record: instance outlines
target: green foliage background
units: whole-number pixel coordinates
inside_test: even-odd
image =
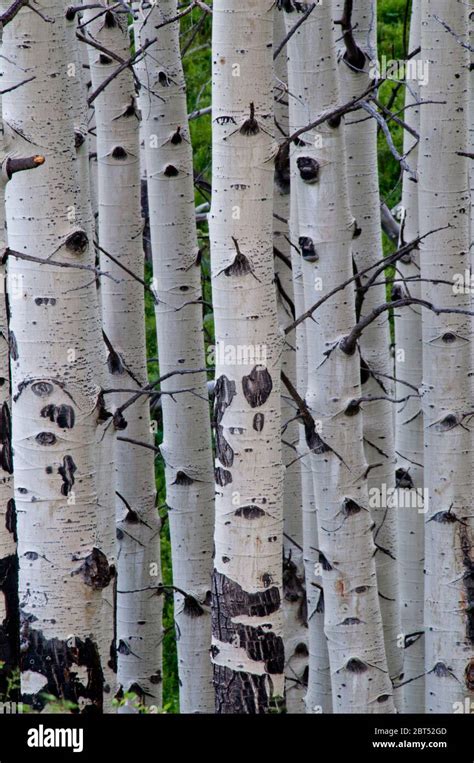
[[[181,32],[183,59],[188,91],[188,112],[204,108],[211,104],[211,18],[197,9],[181,20]],[[408,0],[378,0],[378,29],[379,59],[383,54],[389,59],[403,59],[408,35],[407,14]],[[179,713],[177,662],[172,598],[167,598],[165,602],[164,617],[165,636],[163,645],[164,663],[164,711],[171,713]],[[211,177],[211,115],[205,115],[190,122],[194,154],[195,173],[210,183]],[[379,175],[381,196],[391,208],[400,200],[401,189],[399,168],[387,146],[383,135],[379,135]],[[165,584],[172,583],[171,553],[166,509],[163,464],[158,457],[156,470],[158,498],[163,525],[161,534],[163,575]],[[153,304],[148,294],[146,317],[150,382],[159,377],[156,342]],[[205,301],[210,302],[210,275],[207,230],[205,225],[199,225],[200,245],[203,252],[202,266]],[[213,343],[212,312],[205,306],[204,324],[208,342]],[[391,82],[382,86],[379,96],[383,103],[388,103],[394,86]],[[401,152],[402,146],[402,129],[392,123],[391,128],[395,144]],[[403,107],[404,89],[400,86],[393,105],[393,111]],[[160,444],[162,435],[159,408],[153,414],[159,425],[155,443]],[[201,204],[209,199],[209,195],[196,189],[196,205]],[[151,270],[147,265],[147,278],[151,280]],[[392,246],[385,240],[385,250],[389,250]]]

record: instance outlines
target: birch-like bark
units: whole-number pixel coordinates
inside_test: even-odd
[[[359,350],[364,369],[361,380],[363,397],[376,398],[362,405],[364,444],[367,463],[374,466],[368,474],[369,504],[374,524],[377,577],[388,665],[392,681],[399,680],[403,667],[403,651],[400,647],[401,620],[399,603],[397,531],[395,500],[386,500],[385,496],[393,496],[395,487],[395,445],[393,421],[393,408],[390,377],[393,373],[393,361],[390,354],[390,330],[388,313],[384,312],[369,325],[360,339]],[[367,119],[367,114],[362,108],[346,115],[344,133],[346,149],[349,204],[354,219],[352,243],[352,253],[355,269],[360,272],[380,261],[383,255],[377,152],[377,124],[375,119]],[[347,102],[364,92],[371,85],[371,62],[377,58],[377,13],[376,0],[359,0],[353,5],[351,18],[346,20],[351,24],[354,46],[348,45],[339,51],[338,68],[342,102]],[[356,317],[364,317],[386,301],[385,284],[382,277],[365,292],[359,291],[356,296]],[[337,0],[334,4],[337,19],[343,18],[342,31],[346,29],[344,13],[348,3]],[[359,279],[358,285],[361,290],[373,275],[371,271]]]
[[[303,428],[300,424],[299,431],[298,453],[302,479],[303,535],[303,551],[305,571],[309,658],[308,663],[307,688],[305,697],[306,713],[332,713],[331,684],[327,643],[324,631],[324,596],[319,564],[317,515],[311,458]],[[295,310],[296,315],[301,315],[306,310],[305,285],[309,277],[312,285],[311,270],[309,265],[305,267],[301,253],[303,242],[299,231],[305,227],[304,213],[308,212],[312,219],[315,211],[303,205],[300,218],[296,195],[297,172],[296,159],[294,151],[290,158],[291,193],[289,234],[290,238]],[[307,122],[307,112],[304,99],[296,97],[298,72],[305,66],[304,59],[306,52],[297,33],[287,44],[288,70],[289,132],[293,132]],[[297,369],[297,389],[303,399],[307,392],[309,356],[314,363],[317,326],[312,321],[297,325],[296,331]],[[291,3],[285,6],[285,26],[288,34],[299,18]]]
[[[400,595],[404,648],[403,706],[406,713],[424,713],[424,640],[423,631],[424,609],[424,553],[423,458],[423,417],[421,401],[412,395],[407,402],[396,407],[397,496],[398,500],[398,548]],[[395,316],[396,399],[402,399],[420,389],[422,381],[422,360],[423,354],[421,309],[415,305],[397,309]],[[428,229],[420,231],[418,209],[418,186],[405,173],[403,178],[401,231],[399,245],[409,242]],[[421,283],[415,280],[420,276],[419,249],[414,249],[398,262],[396,278],[405,280],[400,284],[395,284],[391,292],[394,297],[421,297]],[[417,79],[410,77],[406,86],[404,121],[418,133],[420,126],[420,109],[412,106],[425,94]],[[416,50],[420,43],[421,1],[413,1],[408,52]],[[409,132],[404,131],[404,152],[412,170],[416,172],[418,163],[418,141]],[[417,56],[412,61],[418,62],[421,57]]]
[[[96,383],[96,340],[99,316],[96,308],[95,285],[89,270],[94,263],[87,221],[80,217],[79,187],[74,152],[74,134],[67,67],[70,62],[62,2],[50,0],[34,5],[44,18],[25,6],[3,32],[4,87],[13,87],[34,74],[34,78],[3,96],[4,125],[15,151],[44,154],[46,162],[39,172],[17,174],[8,186],[6,210],[9,248],[10,342],[15,499],[18,513],[19,590],[21,618],[21,660],[23,700],[39,711],[48,705],[43,693],[75,703],[83,711],[101,711],[114,688],[109,661],[113,635],[113,618],[103,618],[103,591],[112,588],[116,572],[103,548],[99,532],[101,508],[97,502],[95,444],[100,411],[100,391]],[[59,267],[55,262],[65,263],[70,267]]]
[[[314,361],[309,355],[307,403],[315,420],[315,426],[307,426],[307,442],[312,452],[319,535],[319,563],[324,585],[325,631],[328,641],[334,712],[391,713],[394,708],[385,652],[374,557],[375,548],[368,502],[367,465],[364,452],[362,411],[358,400],[361,396],[359,351],[343,341],[356,320],[353,286],[323,304],[315,316],[319,331],[315,333]],[[312,296],[306,287],[305,299],[311,303],[352,276],[351,246],[354,227],[348,201],[343,120],[334,120],[304,134],[293,148],[297,170],[295,181],[300,223],[300,245],[305,268],[312,264]],[[301,70],[295,70],[294,96],[306,105],[306,124],[340,103],[332,6],[328,3],[317,7],[297,32],[297,43],[312,54],[301,56]]]
[[[302,522],[302,478],[298,447],[301,428],[295,418],[296,406],[286,389],[282,387],[281,403],[283,464],[285,465],[283,498],[284,516],[283,588],[285,667],[285,695],[286,713],[305,713],[304,698],[306,691],[308,667],[308,640],[306,595],[304,577],[303,531]],[[291,262],[292,249],[289,236],[290,194],[289,158],[288,152],[282,149],[275,166],[274,213],[275,275],[279,323],[282,331],[296,318]],[[275,62],[275,118],[277,142],[281,145],[289,133],[286,55],[280,55]],[[282,357],[282,372],[296,385],[296,331],[292,331],[285,339]],[[274,15],[274,49],[286,35],[284,15],[277,11]],[[284,255],[286,261],[280,257],[280,253]]]
[[[135,443],[117,440],[113,443],[115,500],[118,544],[117,634],[117,672],[120,694],[135,693],[142,705],[159,705],[161,701],[162,668],[161,663],[161,623],[162,605],[160,567],[159,519],[156,507],[154,464],[153,443],[148,396],[143,395],[127,406],[135,390],[145,387],[147,383],[143,285],[139,281],[144,275],[140,189],[139,140],[139,114],[136,104],[133,75],[129,68],[114,77],[95,99],[98,177],[98,230],[101,269],[114,277],[101,280],[102,322],[108,348],[108,387],[128,391],[105,396],[114,413],[113,424],[120,434]],[[130,45],[126,15],[108,11],[87,25],[87,35],[104,48],[123,59],[128,58]],[[92,87],[95,92],[118,66],[113,59],[88,45]],[[85,11],[84,21],[97,17],[97,9]]]
[[[181,391],[177,396],[162,396],[163,436],[161,451],[165,464],[166,492],[172,549],[173,582],[178,590],[175,595],[175,611],[180,689],[180,711],[186,713],[212,712],[214,705],[211,664],[209,654],[211,631],[210,605],[214,484],[208,400],[202,322],[200,254],[198,250],[194,206],[192,147],[187,120],[186,93],[179,46],[179,25],[170,22],[156,32],[154,27],[174,17],[177,11],[176,0],[161,0],[156,5],[143,7],[134,26],[138,45],[158,37],[149,50],[143,65],[136,68],[142,82],[141,101],[147,170],[147,180],[154,281],[157,299],[156,314],[160,375],[175,374],[161,384],[161,389]],[[197,372],[179,375],[180,369]],[[225,480],[226,474],[219,472],[218,479]]]
[[[280,423],[280,365],[283,344],[278,326],[272,245],[273,171],[273,74],[272,70],[273,2],[269,0],[256,4],[251,0],[217,0],[213,7],[213,194],[210,218],[210,235],[216,343],[221,349],[216,360],[215,415],[216,452],[216,510],[212,653],[217,713],[267,713],[283,695],[284,660],[282,610],[282,469]]]
[[[425,573],[426,711],[432,713],[452,713],[456,702],[463,703],[474,695],[474,625],[472,605],[474,557],[473,553],[472,474],[472,435],[470,417],[465,415],[472,410],[471,348],[472,320],[469,316],[445,313],[439,315],[427,310],[423,315],[423,396],[425,447],[425,482],[428,492],[428,507],[425,530]],[[467,159],[457,153],[466,150],[468,140],[467,105],[470,55],[460,42],[468,42],[468,8],[463,2],[450,5],[448,19],[446,2],[432,0],[421,17],[421,58],[429,63],[428,82],[423,91],[424,100],[444,100],[434,107],[428,104],[421,107],[421,141],[419,151],[419,196],[420,228],[424,231],[444,228],[425,240],[421,250],[421,274],[423,279],[442,279],[454,284],[422,283],[422,294],[436,305],[470,310],[470,290],[456,288],[455,277],[463,274],[469,263],[469,188]]]

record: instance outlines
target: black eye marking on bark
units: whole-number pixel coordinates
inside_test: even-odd
[[[178,176],[179,172],[179,170],[173,165],[170,164],[165,167],[164,171],[164,175],[167,177],[174,177]]]
[[[236,124],[235,118],[231,116],[220,116],[215,119],[215,121],[218,125],[222,125],[229,124],[229,123]]]
[[[55,444],[57,440],[56,436],[52,432],[44,431],[36,435],[35,439],[40,445],[47,446]]]
[[[133,653],[128,644],[122,639],[120,639],[118,644],[117,651],[118,653],[123,655],[127,655],[133,654]]]
[[[105,14],[104,22],[104,26],[108,28],[115,28],[117,25],[117,21],[114,15],[111,11],[107,11]]]
[[[214,418],[216,423],[220,423],[224,415],[226,409],[231,405],[232,401],[236,394],[236,387],[235,382],[228,379],[225,375],[221,375],[216,381],[214,389]]]
[[[258,123],[255,117],[255,107],[253,101],[250,104],[250,113],[249,117],[245,120],[240,128],[240,133],[245,136],[252,136],[257,134],[261,131]]]
[[[44,382],[36,382],[32,384],[31,388],[34,394],[40,397],[47,397],[52,394],[54,389],[53,385],[48,382],[42,381]]]
[[[298,242],[303,259],[308,262],[315,262],[319,260],[319,256],[316,250],[312,239],[308,237],[300,237]]]
[[[263,430],[264,426],[265,417],[263,413],[259,412],[261,413],[256,413],[253,419],[253,429],[258,432],[260,432]]]
[[[441,338],[443,339],[441,340],[447,344],[455,343],[456,339],[456,335],[455,334],[451,332],[446,332],[448,333],[443,334]]]
[[[452,506],[449,510],[445,511],[441,511],[432,516],[428,521],[433,521],[442,524],[453,524],[459,521],[456,515],[451,511]]]
[[[230,558],[226,556],[222,556],[222,561],[225,565],[226,564],[230,562]]]
[[[407,470],[403,468],[398,468],[395,475],[396,477],[396,488],[403,488],[410,489],[414,487],[413,479]]]
[[[100,64],[107,65],[108,65],[112,63],[112,59],[104,54],[100,54],[99,56],[99,60]]]
[[[229,484],[233,481],[231,472],[221,467],[217,467],[215,470],[215,481],[219,486],[223,487]]]
[[[63,482],[61,486],[61,494],[64,496],[68,496],[75,482],[74,474],[78,470],[71,456],[67,455],[63,459],[63,465],[58,468],[58,472],[62,478]]]
[[[81,131],[77,130],[75,130],[74,135],[74,140],[75,148],[78,149],[84,144],[85,140],[85,136]]]
[[[309,656],[309,653],[308,648],[306,644],[302,642],[301,642],[296,645],[296,646],[294,650],[294,654],[297,656],[306,657],[304,656]]]
[[[275,158],[275,180],[276,184],[284,196],[290,194],[290,163],[289,144],[285,141],[280,147]]]
[[[183,612],[184,614],[191,618],[196,618],[200,617],[204,614],[204,610],[200,603],[194,596],[188,594],[184,597]]]
[[[358,221],[354,220],[354,226],[353,235],[353,239],[359,238],[362,232],[362,228],[358,226],[357,222]]]
[[[319,564],[321,564],[323,570],[327,572],[334,570],[332,566],[329,562],[325,555],[320,551],[318,553],[318,558]]]
[[[342,510],[345,516],[352,516],[358,514],[362,509],[362,507],[356,503],[353,499],[345,498],[343,502],[343,508]]]
[[[156,685],[162,683],[162,675],[160,671],[155,672],[157,673],[151,675],[149,678],[151,684]]]
[[[160,71],[158,74],[158,78],[159,84],[163,87],[169,87],[170,85],[170,80],[168,76],[165,71]]]
[[[436,663],[431,672],[435,674],[438,677],[448,678],[452,678],[456,680],[456,678],[451,669],[447,667],[443,662]]]
[[[320,166],[317,160],[311,157],[299,157],[296,162],[300,175],[301,179],[307,183],[316,183],[319,179]]]
[[[355,593],[360,594],[366,593],[368,591],[368,587],[366,586],[359,586],[354,589]]]
[[[269,397],[273,388],[272,378],[266,367],[262,366],[255,366],[252,370],[249,375],[242,378],[242,387],[244,396],[251,408],[255,408],[264,404]]]
[[[8,404],[4,402],[0,412],[0,441],[1,445],[0,458],[0,464],[3,470],[9,474],[13,474],[13,461],[11,441],[11,418]]]
[[[121,146],[115,146],[113,149],[111,154],[114,159],[121,160],[125,160],[128,156],[128,154],[126,150]]]
[[[181,133],[181,128],[182,127],[178,126],[172,136],[170,140],[171,144],[174,145],[178,145],[182,143],[183,139]]]
[[[89,241],[88,237],[84,231],[78,230],[71,234],[66,238],[65,245],[67,249],[75,254],[81,254],[85,252],[88,246]]]
[[[91,552],[84,560],[78,569],[72,572],[71,575],[81,575],[86,585],[96,590],[104,589],[108,586],[115,575],[115,569],[114,565],[109,565],[107,558],[103,552],[99,549],[94,547]]]
[[[288,557],[284,555],[283,564],[283,576],[282,578],[284,597],[286,601],[295,602],[303,598],[304,598],[304,588],[302,584],[303,582],[298,573],[297,565]]]
[[[75,416],[74,409],[65,403],[58,406],[51,404],[44,407],[41,411],[41,417],[48,418],[51,422],[55,422],[60,428],[67,429],[73,429],[75,422]]]
[[[409,634],[407,634],[404,639],[404,648],[408,648],[416,643],[418,640],[424,636],[424,632],[422,631],[418,631],[420,632],[416,632]]]
[[[307,421],[304,425],[305,431],[305,438],[309,449],[314,453],[320,455],[328,452],[332,452],[332,449],[326,444],[315,430],[314,422]]]
[[[356,400],[351,400],[346,407],[347,408],[343,411],[345,415],[351,417],[357,415],[360,411],[361,407],[360,405],[360,401]]]
[[[302,12],[303,10],[303,4],[294,0],[277,0],[277,6],[278,10],[282,10],[288,13],[292,13],[293,11]]]
[[[68,697],[69,700],[79,705],[81,698],[87,700],[81,712],[87,714],[92,712],[101,713],[103,708],[104,677],[97,646],[90,638],[82,639],[78,637],[72,637],[67,640],[47,639],[40,630],[31,628],[30,617],[27,613],[21,612],[21,627],[20,631],[21,651],[21,661],[24,669],[29,669],[44,676],[47,684],[36,694],[27,698],[35,711],[40,712],[48,702],[45,696],[50,695],[60,698]],[[79,678],[75,666],[85,667],[87,672],[87,682],[85,686]]]
[[[365,360],[361,357],[360,366],[361,380],[361,384],[363,385],[370,379],[372,374],[368,365]]]
[[[389,700],[391,695],[386,694],[382,694],[377,697],[377,703],[381,704]]]
[[[13,498],[8,500],[5,516],[5,526],[8,532],[13,535],[13,538],[16,543],[17,539],[17,524],[16,507],[15,502]]]
[[[13,361],[17,361],[19,357],[18,346],[16,338],[14,332],[10,329],[9,336],[9,347],[10,355]]]
[[[235,512],[235,516],[242,517],[251,520],[259,518],[265,515],[267,513],[262,509],[255,505],[249,505],[238,508]]]
[[[351,658],[346,664],[345,668],[350,672],[356,674],[360,674],[365,672],[368,670],[368,666],[360,660],[356,658]]]
[[[176,477],[173,483],[171,484],[186,486],[193,484],[194,480],[188,475],[183,471],[178,471],[176,475]]]
[[[455,428],[460,422],[458,418],[455,414],[447,414],[443,419],[436,423],[432,425],[437,431],[442,432],[449,431]]]
[[[338,625],[344,626],[348,626],[360,624],[362,622],[359,618],[355,617],[347,617]]]
[[[216,453],[217,457],[224,467],[232,467],[234,459],[234,452],[232,448],[225,438],[223,433],[224,429],[221,424],[216,426]]]
[[[328,126],[332,128],[332,129],[336,129],[340,126],[342,119],[343,118],[339,115],[332,117],[329,119],[327,121]]]

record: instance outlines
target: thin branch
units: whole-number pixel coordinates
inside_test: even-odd
[[[273,57],[273,61],[277,58],[288,42],[298,29],[310,15],[314,9],[316,4],[312,3],[304,13],[302,17],[297,21],[287,34],[274,52]]]

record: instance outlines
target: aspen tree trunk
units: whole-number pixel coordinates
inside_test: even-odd
[[[404,711],[408,713],[424,713],[424,643],[423,630],[424,608],[424,556],[423,455],[423,417],[421,403],[416,397],[411,397],[406,403],[396,406],[396,441],[397,465],[398,531],[400,599],[404,640],[404,656],[403,683]],[[396,399],[402,399],[421,387],[423,350],[421,309],[415,305],[397,309],[395,316],[396,358]],[[403,179],[401,245],[415,239],[420,233],[418,210],[418,186],[405,173]],[[392,290],[393,297],[421,297],[421,283],[413,280],[420,277],[419,250],[414,249],[398,261],[396,278],[405,280],[400,284],[395,284]],[[411,19],[409,52],[416,50],[420,43],[421,1],[414,0]],[[415,137],[404,131],[404,152],[413,171],[418,169],[418,145]],[[417,79],[410,78],[406,90],[405,105],[410,106],[425,94]],[[420,109],[410,107],[405,110],[403,119],[419,134],[420,120]]]
[[[142,83],[141,100],[147,169],[148,195],[154,281],[157,299],[156,313],[160,376],[171,375],[161,386],[161,390],[178,390],[176,396],[162,396],[163,436],[161,451],[164,461],[172,549],[173,581],[178,590],[175,595],[175,610],[180,688],[180,710],[184,713],[212,712],[214,705],[211,664],[209,654],[211,630],[210,604],[214,484],[209,413],[202,322],[200,255],[197,242],[194,206],[192,149],[187,121],[186,91],[179,47],[179,27],[177,23],[168,23],[156,32],[155,27],[174,17],[177,11],[176,0],[162,0],[152,7],[144,6],[135,23],[135,32],[138,45],[158,37],[157,42],[149,48],[143,67],[137,68]],[[216,479],[226,481],[226,475],[222,469]],[[197,372],[179,375],[180,370]]]
[[[314,333],[313,359],[309,356],[307,403],[315,421],[315,426],[307,425],[307,442],[312,451],[319,536],[319,561],[324,585],[325,631],[328,640],[334,712],[390,713],[394,711],[391,682],[388,674],[376,577],[371,517],[368,508],[367,466],[364,452],[362,411],[358,400],[361,396],[359,351],[346,337],[355,322],[354,291],[352,286],[323,304],[315,316],[319,331]],[[303,134],[293,150],[297,169],[295,181],[300,224],[300,244],[305,267],[313,263],[313,296],[306,290],[305,298],[312,303],[352,275],[351,246],[354,227],[348,202],[343,120],[337,119]],[[306,53],[302,58],[301,71],[295,70],[295,97],[305,103],[307,123],[340,103],[332,6],[327,3],[317,7],[299,30],[298,43]]]
[[[384,312],[366,328],[359,342],[359,350],[363,367],[362,380],[362,396],[375,399],[363,402],[362,411],[365,454],[368,465],[375,465],[368,474],[369,504],[374,525],[377,577],[388,665],[392,681],[399,679],[403,668],[403,651],[400,646],[401,623],[398,585],[396,507],[394,499],[395,479],[395,446],[393,422],[392,384],[393,362],[390,353],[390,330],[388,312]],[[355,270],[361,271],[381,261],[383,255],[377,153],[377,124],[374,118],[367,120],[367,114],[362,108],[346,115],[344,133],[346,149],[349,204],[354,220],[352,250]],[[371,84],[371,61],[377,58],[377,13],[376,0],[358,0],[353,6],[351,19],[353,46],[348,45],[340,51],[338,67],[342,102],[346,102],[364,92]],[[380,277],[377,283],[365,292],[359,291],[356,296],[356,316],[364,317],[377,306],[386,302],[385,284]],[[336,19],[343,18],[347,3],[335,0]],[[360,278],[358,285],[362,289],[372,276],[372,271]],[[341,30],[346,30],[345,19]]]
[[[82,711],[102,711],[105,697],[114,693],[108,655],[113,641],[113,618],[103,618],[103,591],[114,584],[115,570],[101,546],[96,481],[95,440],[101,410],[99,389],[96,383],[96,340],[99,315],[96,309],[95,284],[89,271],[94,261],[87,231],[88,223],[76,213],[81,209],[74,151],[74,133],[67,68],[69,61],[63,5],[55,0],[35,4],[47,22],[26,6],[3,31],[4,81],[7,88],[23,82],[33,70],[35,78],[3,96],[3,113],[5,128],[15,151],[44,153],[47,161],[40,172],[18,174],[9,185],[6,210],[9,248],[9,294],[21,287],[20,298],[11,298],[10,347],[13,404],[12,408],[15,497],[18,514],[19,587],[21,616],[22,690],[24,700],[38,710],[48,705],[42,692],[77,704]],[[20,255],[36,258],[40,262],[21,259]],[[59,267],[55,262],[65,263],[71,267]]]
[[[1,603],[0,612],[0,696],[2,700],[6,697],[12,675],[19,665],[19,615],[18,592],[18,567],[16,521],[16,511],[13,493],[13,465],[11,439],[11,394],[9,360],[9,341],[8,312],[6,288],[6,266],[2,263],[0,270],[1,287],[0,302],[0,434],[1,438],[0,465],[0,578]],[[5,195],[6,185],[13,175],[12,168],[12,158],[9,154],[9,148],[1,117],[1,96],[0,98],[0,161],[1,167],[0,190],[0,243],[2,262],[3,263],[7,245],[5,225]],[[35,158],[29,166],[35,167]],[[17,696],[8,696],[15,701]],[[18,294],[14,292],[13,299]],[[40,160],[36,161],[39,167]]]
[[[473,550],[472,481],[472,436],[470,417],[465,415],[472,409],[471,349],[472,320],[468,315],[423,313],[423,395],[425,442],[425,481],[428,491],[428,508],[425,531],[425,573],[426,711],[432,713],[452,713],[456,704],[474,696],[474,626],[472,604],[474,557]],[[421,141],[419,151],[420,197],[420,228],[427,231],[444,228],[425,240],[421,253],[421,274],[424,279],[443,279],[454,284],[422,283],[422,294],[436,305],[470,310],[470,289],[456,289],[455,276],[464,273],[469,261],[469,188],[467,159],[458,154],[468,146],[467,113],[469,54],[459,41],[468,42],[467,6],[462,3],[450,4],[448,19],[446,2],[432,0],[421,17],[421,58],[429,62],[428,83],[422,92],[425,100],[437,100],[441,92],[444,104],[421,106]]]
[[[324,596],[319,565],[317,512],[311,459],[308,448],[304,428],[300,426],[298,451],[302,482],[303,528],[303,549],[306,585],[309,660],[305,704],[307,713],[332,713],[331,684],[327,643],[324,631]],[[304,242],[299,232],[304,223],[300,218],[297,202],[295,180],[297,173],[296,158],[293,151],[291,156],[290,173],[291,178],[290,233],[295,309],[297,317],[306,310],[304,281],[312,274],[304,266],[301,252]],[[298,33],[289,40],[287,47],[288,71],[289,128],[291,133],[307,122],[307,115],[304,100],[296,96],[298,71],[304,66],[305,51]],[[296,326],[297,368],[297,387],[300,395],[303,399],[307,392],[309,355],[314,360],[315,334],[317,328],[313,322],[308,321]],[[299,18],[292,3],[284,6],[286,31],[289,32]]]
[[[109,388],[127,391],[106,396],[106,403],[113,405],[115,427],[128,441],[116,439],[113,446],[115,472],[114,479],[118,548],[117,630],[117,670],[120,696],[132,691],[143,705],[161,704],[161,618],[162,606],[160,568],[159,519],[156,507],[153,443],[148,396],[144,394],[129,404],[135,390],[145,387],[147,383],[143,285],[136,278],[143,280],[144,262],[140,197],[139,120],[132,72],[128,69],[113,78],[95,99],[98,175],[98,226],[101,269],[114,277],[103,280],[101,286],[102,322],[108,348]],[[108,11],[87,25],[88,35],[107,50],[123,59],[128,58],[130,45],[126,15]],[[118,66],[112,58],[89,46],[89,56],[92,86],[95,92]],[[96,9],[86,12],[86,20],[97,15]]]
[[[307,617],[306,594],[304,580],[304,565],[302,519],[302,483],[301,464],[298,451],[300,427],[294,419],[296,414],[296,405],[283,386],[281,400],[283,462],[285,466],[283,501],[284,512],[283,567],[283,602],[285,625],[285,696],[287,713],[305,713],[304,698],[308,673]],[[284,148],[276,161],[274,197],[274,221],[275,275],[279,321],[282,330],[295,319],[295,310],[288,220],[290,213],[290,173],[288,152]],[[288,133],[288,103],[286,55],[282,54],[275,60],[275,117],[277,142],[281,145]],[[294,331],[286,337],[282,358],[282,372],[296,385],[296,336]],[[274,49],[278,46],[286,33],[283,13],[275,12],[274,17]],[[281,258],[282,253],[287,261]]]
[[[216,344],[228,349],[216,358],[215,419],[217,473],[212,652],[217,713],[267,713],[283,695],[284,660],[282,610],[282,469],[280,425],[280,367],[282,348],[273,282],[272,219],[273,195],[273,81],[272,66],[273,4],[270,0],[256,4],[250,0],[217,0],[213,7],[213,194],[210,218],[210,233]],[[248,348],[240,363],[235,362],[238,349]]]

